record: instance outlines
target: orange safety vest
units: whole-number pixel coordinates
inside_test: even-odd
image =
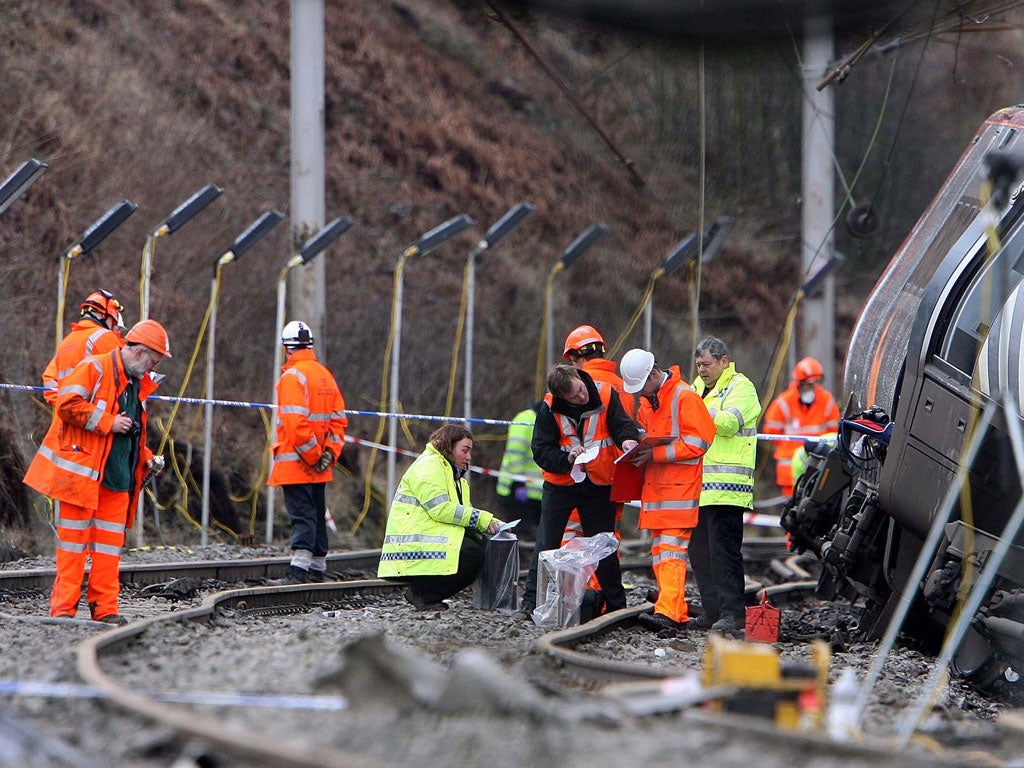
[[[832,394],[819,385],[815,385],[815,399],[811,405],[807,406],[800,402],[797,382],[791,382],[788,388],[771,403],[766,411],[762,429],[765,434],[818,436],[838,430],[840,412]],[[776,484],[784,489],[793,487],[792,457],[802,445],[799,441],[774,442],[774,455],[776,463]]]
[[[635,411],[635,395],[624,392],[623,381],[616,373],[616,366],[614,361],[603,358],[592,358],[583,364],[582,369],[589,373],[595,382],[603,382],[611,385],[618,394],[621,403],[626,413],[632,418]]]
[[[61,382],[56,403],[56,415],[22,482],[43,494],[55,499],[90,509],[97,509],[103,470],[113,442],[112,431],[118,399],[127,387],[128,380],[118,348],[106,354],[84,358]],[[154,457],[146,442],[148,417],[144,400],[158,387],[158,380],[150,375],[141,378],[139,396],[142,406],[140,413],[139,459],[136,465],[132,496],[129,506],[129,518],[133,514],[148,462]]]
[[[322,472],[317,472],[314,467],[326,448],[334,454],[333,464],[341,455],[348,421],[345,415],[345,402],[337,384],[329,370],[318,361],[313,349],[299,349],[289,355],[276,386],[277,397],[276,436],[272,447],[272,466],[267,485],[274,486],[329,482],[332,478],[332,465]]]
[[[582,443],[585,448],[589,448],[596,444],[600,447],[598,456],[586,465],[586,475],[595,485],[611,485],[614,469],[614,461],[621,453],[608,430],[606,416],[609,406],[612,388],[604,383],[595,382],[602,405],[584,414],[582,419],[580,433],[577,433],[575,422],[566,415],[550,411],[559,432],[559,443],[562,449],[567,452],[573,447]],[[575,485],[570,473],[560,474],[542,470],[544,480],[555,485]],[[553,403],[553,396],[550,392],[545,395],[545,401],[550,408]]]
[[[56,405],[59,383],[71,372],[78,363],[86,357],[94,355],[101,355],[123,346],[124,342],[120,335],[89,318],[84,318],[80,321],[72,323],[70,333],[65,336],[57,347],[56,352],[45,368],[42,377],[44,398],[51,405]]]
[[[656,394],[659,406],[656,411],[648,398],[641,396],[637,422],[647,431],[645,437],[673,439],[653,448],[651,462],[645,466],[639,527],[647,529],[691,528],[697,525],[703,470],[703,456],[711,446],[716,434],[716,426],[703,401],[682,377],[678,365],[666,369],[670,374]]]

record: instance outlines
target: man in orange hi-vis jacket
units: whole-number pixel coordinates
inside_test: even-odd
[[[325,487],[332,478],[332,468],[342,453],[347,422],[344,399],[331,372],[318,361],[313,346],[314,338],[308,325],[300,321],[291,321],[282,329],[281,343],[289,353],[276,387],[277,399],[276,436],[272,448],[272,466],[267,486],[282,486],[285,502],[292,528],[291,545],[293,555],[287,576],[274,583],[289,584],[324,581],[326,574],[326,556],[328,552]]]
[[[125,336],[125,346],[100,355],[86,357],[60,383],[55,406],[56,416],[25,476],[25,484],[52,498],[57,536],[56,573],[50,601],[50,616],[74,618],[79,603],[87,556],[92,562],[86,597],[93,620],[120,625],[126,621],[118,612],[120,556],[126,529],[132,525],[139,494],[147,472],[156,468],[152,451],[146,446],[147,424],[146,398],[158,387],[158,378],[150,374],[164,357],[171,357],[165,328],[151,319],[136,324]]]
[[[617,375],[614,361],[605,358],[606,346],[604,339],[593,325],[581,325],[571,331],[565,341],[563,357],[578,369],[587,371],[595,382],[609,384],[618,394],[623,409],[632,419],[635,411],[634,396],[624,391],[622,379]],[[573,538],[583,535],[578,510],[572,510],[562,540],[562,546]],[[615,529],[616,537],[621,540],[620,528],[623,511],[623,504],[619,503],[616,508]],[[589,588],[599,589],[596,575],[591,578]]]
[[[686,598],[686,553],[693,529],[697,526],[703,473],[703,457],[717,434],[715,424],[702,400],[683,377],[677,365],[660,371],[652,353],[642,349],[632,349],[623,356],[620,367],[626,390],[635,394],[640,402],[637,419],[646,437],[628,461],[644,468],[639,527],[652,530],[652,563],[659,590],[653,613],[638,615],[638,621],[652,631],[687,629],[689,608]]]
[[[766,409],[762,430],[765,434],[817,436],[837,431],[840,418],[840,412],[833,395],[822,386],[823,372],[821,364],[813,357],[805,357],[796,364],[790,385]],[[803,443],[796,441],[780,441],[774,443],[774,455],[776,466],[776,483],[785,497],[792,497],[794,489],[792,458]]]

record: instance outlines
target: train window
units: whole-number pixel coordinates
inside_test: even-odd
[[[1024,263],[1024,238],[1013,234],[996,259],[983,264],[988,237],[979,238],[963,259],[976,265],[970,270],[962,273],[961,280],[967,280],[966,290],[953,290],[949,295],[948,303],[953,306],[949,324],[945,327],[937,352],[937,357],[968,378],[973,378],[978,359],[992,328],[997,326],[1005,301],[1002,297],[1015,293],[1021,282]],[[1014,314],[1014,325],[1018,325],[1020,311],[1014,302],[1005,306]],[[1007,261],[1013,258],[1012,265],[1007,270]]]

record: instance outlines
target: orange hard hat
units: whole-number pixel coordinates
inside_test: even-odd
[[[602,336],[592,325],[581,325],[569,333],[566,339],[563,354],[563,359],[570,359],[570,352],[588,354],[594,351],[599,351],[603,353],[606,345]]]
[[[109,292],[101,289],[92,292],[85,298],[80,306],[80,316],[91,315],[101,320],[108,317],[118,321],[124,306]]]
[[[796,382],[815,381],[821,381],[824,376],[824,371],[819,361],[812,357],[805,357],[798,362],[793,371],[792,377]]]
[[[126,342],[141,344],[152,350],[169,358],[171,357],[168,334],[161,324],[154,320],[148,319],[136,323],[128,332],[125,337]]]

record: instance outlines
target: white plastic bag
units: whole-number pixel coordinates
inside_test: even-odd
[[[533,611],[532,618],[536,625],[545,628],[561,628],[578,625],[580,621],[580,608],[588,582],[596,569],[598,562],[618,549],[618,541],[613,533],[603,532],[591,537],[575,537],[559,549],[542,552],[539,556],[538,579],[538,597],[542,600]]]

